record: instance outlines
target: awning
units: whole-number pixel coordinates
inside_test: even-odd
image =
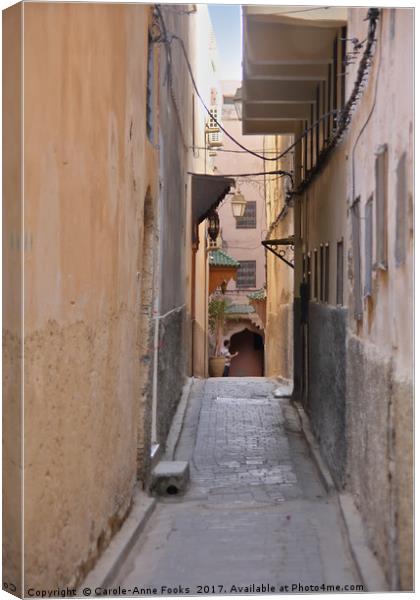
[[[193,245],[198,246],[198,225],[207,218],[210,212],[218,206],[230,190],[230,188],[235,186],[235,181],[234,179],[216,175],[192,174],[192,239]]]

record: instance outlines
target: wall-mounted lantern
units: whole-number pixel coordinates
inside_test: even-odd
[[[207,217],[208,221],[208,226],[207,230],[209,238],[214,242],[216,242],[220,231],[220,226],[219,217],[217,211],[213,210]]]
[[[247,203],[244,197],[238,189],[232,197],[231,202],[232,212],[235,219],[244,216]]]

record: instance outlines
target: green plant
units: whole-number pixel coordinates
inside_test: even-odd
[[[226,311],[228,304],[224,298],[212,297],[209,302],[209,310],[208,314],[210,331],[215,335],[215,356],[220,356],[223,339],[224,327]]]

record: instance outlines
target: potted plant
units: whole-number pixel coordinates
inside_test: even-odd
[[[214,337],[214,353],[209,359],[209,375],[212,377],[221,377],[224,371],[225,359],[221,354],[223,339],[224,328],[226,309],[228,305],[225,299],[219,296],[213,296],[209,302],[209,328]]]

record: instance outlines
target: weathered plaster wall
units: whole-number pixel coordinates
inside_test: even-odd
[[[348,467],[348,484],[355,497],[356,502],[363,512],[365,528],[371,545],[389,575],[397,565],[393,564],[397,557],[392,555],[392,535],[395,526],[391,503],[391,491],[392,483],[389,472],[392,449],[392,420],[390,390],[391,392],[391,361],[381,354],[375,346],[364,343],[356,336],[350,336],[348,342],[347,353],[348,359],[347,386],[348,390],[347,405],[347,417],[349,426]]]
[[[157,439],[163,444],[166,440],[172,420],[179,402],[185,377],[185,363],[188,346],[183,345],[184,323],[186,317],[184,308],[173,312],[159,321],[159,348],[157,412],[158,416],[157,425]]]
[[[47,587],[77,583],[86,574],[129,510],[137,472],[138,438],[142,431],[141,374],[141,324],[138,318],[141,304],[141,286],[144,203],[148,188],[156,199],[156,172],[153,150],[145,135],[148,6],[137,5],[53,4],[25,4],[24,8],[25,56],[25,255],[25,550],[26,587]]]
[[[192,281],[193,289],[191,304],[193,308],[192,315],[192,333],[193,339],[192,374],[197,377],[207,377],[208,371],[209,341],[208,316],[209,272],[207,246],[207,220],[199,225],[199,246],[191,261],[195,266],[190,270],[194,277]],[[190,59],[192,63],[198,88],[207,106],[211,105],[212,96],[216,95],[219,108],[221,99],[218,72],[219,58],[213,29],[207,4],[197,4],[195,13],[189,16],[191,40],[191,46]],[[206,146],[206,126],[208,119],[208,115],[198,98],[191,90],[192,117],[190,121],[193,126],[189,129],[191,144],[194,148],[192,155],[192,172],[197,173],[213,174],[214,158],[210,156],[210,152],[202,149]],[[191,241],[191,226],[187,231],[189,244]]]
[[[3,121],[3,200],[2,221],[3,233],[2,258],[3,310],[2,314],[3,334],[2,370],[3,376],[2,396],[3,400],[2,509],[3,539],[3,589],[20,596],[22,591],[22,512],[21,508],[22,500],[21,456],[22,433],[21,421],[22,409],[21,361],[22,351],[22,246],[24,242],[22,235],[22,165],[21,161],[22,143],[22,121],[21,117],[22,103],[22,81],[21,56],[22,30],[21,25],[22,5],[18,4],[3,12]]]
[[[267,301],[267,312],[265,358],[266,376],[281,377],[287,380],[293,380],[293,300],[294,270],[271,252],[266,250]],[[267,176],[265,201],[266,207],[266,231],[270,231],[269,236],[272,240],[285,238],[291,236],[294,231],[294,209],[291,207],[284,211],[284,216],[278,218],[285,206],[286,178],[280,178],[276,176]],[[267,137],[265,139],[265,151],[279,154],[290,145],[292,139],[288,136],[274,137]],[[270,170],[281,169],[290,171],[292,167],[292,162],[289,156],[277,163],[270,163]],[[289,253],[286,258],[293,261],[293,253]],[[283,249],[279,246],[272,249],[278,252]]]
[[[320,305],[311,307],[309,319],[310,374],[308,405],[321,448],[335,477],[351,492],[362,515],[371,545],[381,561],[392,589],[412,589],[412,460],[413,298],[412,145],[413,119],[412,85],[413,77],[412,64],[413,46],[412,11],[405,9],[382,9],[377,34],[378,41],[368,82],[346,135],[299,203],[303,216],[296,225],[303,230],[302,250],[311,252],[322,243],[330,243],[329,305],[336,305],[336,242],[344,239],[344,303],[348,311],[346,341],[343,345],[342,324],[337,323],[340,340],[331,340],[332,315],[339,310]],[[365,205],[373,194],[375,216],[376,204],[375,161],[377,150],[385,143],[388,147],[388,201],[385,213],[387,232],[387,270],[372,268],[372,294],[364,294],[365,271],[370,268],[365,242]],[[355,319],[355,269],[350,207],[356,198],[360,198],[360,231],[362,316]],[[364,39],[366,34],[366,9],[350,9],[347,37]],[[398,163],[405,152],[406,158],[405,188],[402,203],[398,204]],[[333,365],[330,349],[335,347],[341,368],[335,382],[331,378]],[[350,75],[346,80],[346,95],[350,95],[358,64],[350,68]],[[397,257],[398,234],[403,236],[404,260]],[[373,217],[373,264],[377,261],[375,250],[376,238],[376,221]],[[343,351],[345,355],[345,415],[343,409]],[[340,436],[344,422],[347,460]]]
[[[309,348],[309,387],[307,411],[310,417],[315,434],[319,440],[321,449],[338,487],[342,487],[345,478],[346,458],[346,346],[346,336],[347,314],[346,309],[311,302],[309,306],[308,332]]]
[[[199,227],[199,236],[200,244],[196,254],[194,256],[196,272],[195,273],[194,291],[195,295],[194,306],[193,337],[193,375],[197,377],[206,377],[208,373],[208,289],[209,271],[206,246],[206,223],[201,223]]]
[[[369,399],[369,431],[368,446],[364,442],[365,431],[364,418],[353,420],[348,470],[351,474],[350,485],[369,530],[373,546],[382,558],[392,589],[412,589],[412,538],[413,358],[413,78],[413,13],[411,9],[382,9],[378,29],[378,42],[371,79],[349,135],[349,148],[354,148],[354,172],[348,170],[347,188],[351,198],[360,197],[362,216],[369,196],[376,193],[375,176],[375,154],[383,143],[388,146],[388,168],[387,173],[388,199],[385,215],[387,226],[387,271],[373,269],[371,296],[363,298],[363,317],[358,321],[350,319],[351,336],[349,340],[349,375],[358,373],[348,404],[349,412],[359,405],[356,396],[361,394]],[[363,27],[363,9],[350,11],[349,37],[362,35]],[[405,187],[402,204],[398,203],[398,163],[405,152],[406,171],[403,177]],[[350,260],[349,315],[354,312],[353,264]],[[358,144],[355,139],[373,105],[374,109]],[[362,244],[362,282],[365,277],[366,263]],[[403,260],[397,257],[397,241],[403,245]],[[364,240],[365,222],[361,219],[361,239]],[[364,366],[362,370],[355,369],[361,358]],[[366,464],[372,465],[367,480]],[[374,226],[374,248],[377,240]],[[403,227],[398,225],[403,218]]]
[[[159,124],[160,128],[159,145],[160,162],[159,167],[160,190],[159,211],[159,300],[158,304],[159,328],[159,342],[157,354],[157,442],[164,445],[171,421],[180,398],[187,374],[191,341],[187,324],[187,306],[190,302],[189,283],[191,264],[191,237],[189,242],[186,234],[187,212],[190,206],[188,195],[188,175],[190,160],[191,116],[192,88],[186,65],[179,45],[175,41],[172,45],[172,90],[178,109],[175,108],[166,73],[167,60],[162,57],[159,76]],[[173,8],[161,7],[167,30],[181,37],[188,52],[190,39],[188,15],[176,14]]]

